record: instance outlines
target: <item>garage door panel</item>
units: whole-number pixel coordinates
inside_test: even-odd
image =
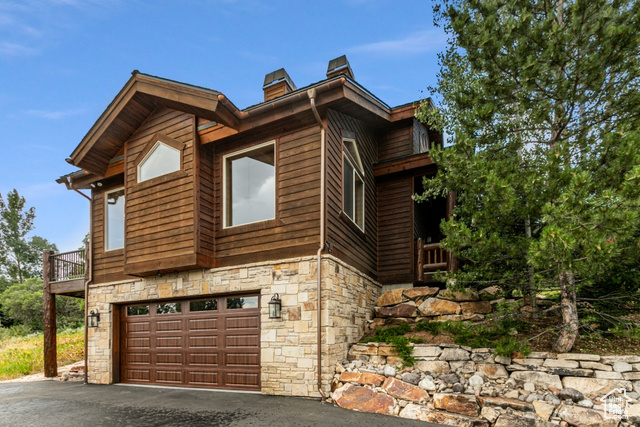
[[[214,372],[194,371],[190,371],[188,376],[189,380],[189,384],[201,386],[207,386],[212,387],[219,386],[219,377],[218,373]]]
[[[184,363],[184,361],[182,353],[157,353],[156,362],[157,364],[166,365],[177,365],[182,366]]]
[[[181,384],[183,381],[183,374],[181,370],[156,370],[156,383],[176,384]]]
[[[182,330],[182,322],[181,318],[176,320],[165,320],[156,322],[156,332],[173,332]]]
[[[126,341],[126,349],[149,349],[150,347],[150,341],[151,343],[150,337],[129,337]]]
[[[189,336],[189,348],[194,349],[210,348],[213,349],[218,347],[218,337],[214,335],[204,335],[200,336]]]
[[[208,317],[206,318],[189,319],[188,324],[188,331],[192,332],[199,331],[217,331],[218,319],[215,317]]]
[[[201,366],[216,367],[220,364],[218,363],[219,357],[218,353],[190,353],[188,356],[188,362],[190,366]]]
[[[151,378],[151,370],[147,369],[125,369],[125,376],[126,380],[134,382],[150,382]]]
[[[150,322],[148,321],[138,321],[134,322],[131,322],[126,324],[126,333],[128,334],[143,333],[149,333],[150,331]]]
[[[250,347],[255,348],[259,348],[260,339],[258,334],[234,334],[232,335],[227,335],[225,343],[226,348]]]
[[[156,348],[170,348],[181,349],[183,346],[183,336],[156,336],[155,342]]]
[[[257,316],[235,316],[231,317],[226,318],[225,326],[226,330],[245,329],[256,329],[259,325],[259,321]]]
[[[151,362],[151,353],[129,352],[125,354],[126,363],[132,365],[149,365]]]
[[[225,365],[229,367],[259,367],[259,355],[254,353],[255,354],[239,353],[227,353],[226,356]]]
[[[259,385],[259,373],[249,373],[231,372],[227,372],[225,376],[225,385],[230,386],[241,388],[251,388],[255,387]]]
[[[210,297],[184,301],[144,302],[126,306],[122,308],[120,348],[121,381],[130,383],[239,389],[246,390],[260,390],[260,313],[258,297],[242,295],[237,297]]]

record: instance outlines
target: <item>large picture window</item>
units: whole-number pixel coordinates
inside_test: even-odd
[[[106,217],[105,250],[112,250],[124,248],[124,228],[125,200],[124,189],[123,188],[112,191],[106,193],[105,213]]]
[[[275,144],[274,141],[227,155],[223,157],[224,191],[224,226],[229,227],[267,220],[275,218]]]
[[[343,212],[364,232],[364,203],[365,195],[364,174],[358,150],[354,140],[347,140],[345,139],[343,143]]]

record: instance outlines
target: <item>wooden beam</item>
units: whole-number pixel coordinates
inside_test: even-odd
[[[57,282],[51,282],[49,285],[50,293],[55,295],[60,293],[61,295],[75,293],[84,292],[84,279],[76,279],[74,280],[69,280]]]
[[[434,164],[428,153],[425,153],[413,156],[380,164],[374,165],[374,177],[380,177],[391,174],[416,169]]]
[[[51,251],[43,251],[43,318],[44,340],[44,376],[48,378],[57,377],[57,362],[56,325],[55,294],[51,294],[49,285],[52,272],[50,258],[54,253]]]

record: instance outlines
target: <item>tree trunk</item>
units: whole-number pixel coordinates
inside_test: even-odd
[[[528,292],[522,294],[530,296],[529,297],[532,310],[532,315],[536,316],[538,311],[537,304],[537,291],[534,276],[534,269],[532,265],[528,265]],[[532,233],[531,226],[530,217],[528,214],[525,220],[525,229],[527,239],[532,239]]]
[[[553,351],[559,353],[565,353],[571,350],[578,336],[579,326],[576,298],[575,277],[572,272],[559,273],[559,282],[561,289],[561,308],[563,324],[559,335],[552,347]]]

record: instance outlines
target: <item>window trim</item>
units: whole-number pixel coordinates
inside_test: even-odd
[[[121,186],[104,192],[104,251],[107,252],[115,251],[119,250],[123,250],[125,246],[126,228],[126,194],[125,187]],[[125,206],[123,208],[123,243],[122,247],[112,248],[108,247],[109,224],[108,207],[108,194],[115,192],[123,190],[123,194]]]
[[[347,218],[362,232],[365,233],[366,190],[365,174],[363,168],[358,148],[355,139],[351,138],[343,138],[342,151],[342,159],[343,157],[341,178],[342,180],[342,211]],[[353,212],[349,213],[345,211],[345,200],[344,163],[346,160],[353,170]],[[357,217],[356,212],[357,208],[356,197],[357,190],[356,181],[356,177],[358,177],[362,183],[362,205],[361,209],[362,221],[362,226],[359,225],[356,220]],[[354,149],[355,153],[350,153],[346,146],[345,142],[351,143]]]
[[[231,229],[252,224],[265,223],[268,221],[273,221],[277,219],[277,214],[278,210],[277,203],[277,157],[277,147],[276,140],[274,139],[269,141],[229,153],[222,156],[222,225],[222,230]],[[250,152],[272,145],[273,146],[274,156],[274,177],[275,181],[274,190],[274,208],[273,217],[256,221],[233,225],[227,225],[227,220],[229,205],[228,207],[227,174],[227,162],[230,158],[237,157]]]
[[[136,170],[136,184],[141,184],[150,182],[153,183],[159,180],[167,179],[163,177],[173,174],[177,176],[176,172],[184,171],[184,154],[185,144],[167,136],[161,133],[157,133],[151,137],[145,145],[145,148],[139,153],[134,162]],[[175,170],[144,180],[140,180],[141,175],[140,168],[144,162],[160,143],[164,144],[171,148],[176,149],[179,153],[179,168]]]

